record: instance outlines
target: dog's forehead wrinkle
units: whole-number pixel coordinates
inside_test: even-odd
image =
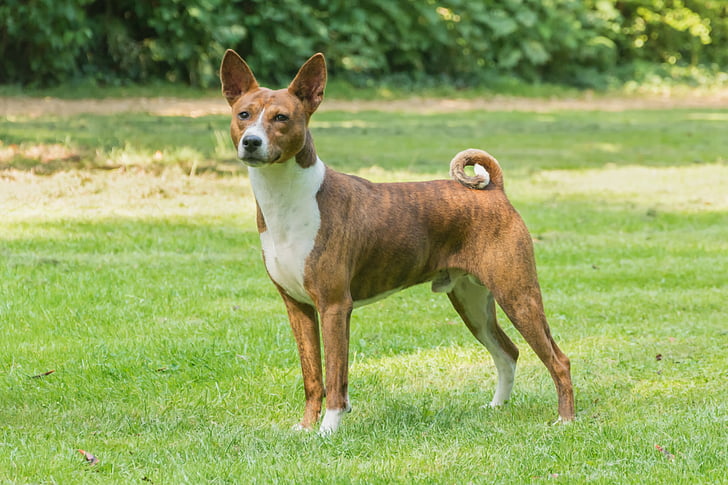
[[[284,89],[278,90],[273,90],[266,88],[260,88],[260,89],[241,97],[235,105],[235,111],[238,112],[243,110],[247,110],[253,112],[261,112],[264,106],[270,112],[278,112],[297,113],[304,108],[301,101]]]
[[[269,99],[271,90],[267,88],[262,88],[262,87],[247,93],[240,97],[235,105],[262,105],[266,103]]]

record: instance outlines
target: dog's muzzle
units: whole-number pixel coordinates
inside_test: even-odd
[[[259,166],[268,162],[268,152],[261,137],[255,134],[247,134],[240,140],[238,148],[238,157],[245,163],[250,166]]]

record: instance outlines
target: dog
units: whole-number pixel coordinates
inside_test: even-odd
[[[559,421],[569,422],[575,417],[569,359],[554,342],[545,315],[536,270],[532,241],[526,226],[505,195],[502,171],[496,159],[484,151],[471,149],[458,153],[450,164],[451,179],[406,183],[375,183],[330,169],[318,158],[308,124],[323,99],[328,72],[323,54],[317,53],[304,63],[287,89],[273,90],[260,86],[246,62],[233,50],[226,50],[220,70],[223,93],[232,110],[231,135],[239,159],[246,163],[257,206],[257,223],[265,267],[284,302],[300,356],[306,404],[298,429],[311,430],[319,420],[324,398],[327,407],[318,432],[325,435],[337,430],[345,413],[351,410],[348,393],[348,357],[351,310],[416,284],[431,282],[433,292],[445,292],[470,331],[491,353],[499,376],[491,406],[500,406],[508,400],[513,388],[518,349],[496,322],[496,301],[549,371],[557,390]],[[325,383],[321,357],[321,340],[324,352]],[[472,165],[474,176],[464,170]]]

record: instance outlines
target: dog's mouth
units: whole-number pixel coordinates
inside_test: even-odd
[[[244,157],[240,159],[244,164],[250,167],[259,167],[273,164],[279,161],[280,157],[275,157],[277,158],[271,160],[267,159],[263,159],[254,157]]]
[[[244,164],[250,167],[259,167],[268,164],[269,162],[265,160],[252,157],[245,157],[241,158],[241,160]]]
[[[248,153],[246,152],[243,157],[239,157],[241,161],[245,164],[250,167],[258,167],[275,163],[279,161],[282,155],[278,154],[269,154],[269,156],[261,156],[257,153]]]

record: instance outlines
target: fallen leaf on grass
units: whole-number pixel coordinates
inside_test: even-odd
[[[675,456],[669,452],[664,448],[656,443],[655,448],[659,451],[670,461],[674,460]]]
[[[44,373],[39,374],[32,376],[30,377],[34,379],[40,378],[53,374],[55,371],[55,369],[51,370],[50,370]]]
[[[82,454],[88,463],[92,466],[97,465],[95,464],[99,463],[99,459],[94,455],[84,450],[80,449],[76,450]]]

